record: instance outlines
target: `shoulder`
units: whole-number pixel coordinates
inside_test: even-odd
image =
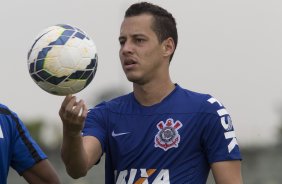
[[[202,111],[207,113],[214,114],[214,115],[219,116],[228,115],[228,113],[224,105],[216,98],[210,95],[208,95],[206,99],[203,103],[202,107]]]
[[[183,105],[184,103],[186,107],[188,103],[189,104],[190,110],[198,113],[205,113],[217,115],[221,115],[223,113],[227,113],[225,109],[225,108],[221,102],[211,95],[207,93],[202,93],[196,92],[186,89],[181,88],[178,93],[179,93],[178,97]]]
[[[3,115],[11,114],[11,112],[7,106],[3,104],[0,104],[0,114]]]
[[[10,115],[14,118],[18,118],[18,117],[17,113],[16,113],[7,106],[5,105],[0,103],[0,115]]]
[[[201,93],[197,92],[182,88],[181,87],[177,85],[177,87],[175,93],[171,99],[170,100],[171,103],[176,105],[178,108],[191,113],[198,113],[204,111],[203,105],[204,106],[205,106],[207,101],[210,97],[210,95],[209,94]]]
[[[17,114],[8,107],[6,105],[0,104],[0,123],[6,130],[10,130],[12,132],[17,132],[15,135],[17,134],[17,133],[22,134],[28,131],[25,126],[21,119],[19,118]]]
[[[200,104],[204,101],[210,96],[209,94],[201,93],[193,91],[179,87],[178,94],[179,98],[183,100],[183,99],[185,100],[189,100],[193,105],[196,104]]]
[[[5,104],[0,103],[0,108],[7,108],[7,106],[3,105]]]

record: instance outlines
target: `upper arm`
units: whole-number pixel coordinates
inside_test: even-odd
[[[31,184],[59,184],[60,182],[59,178],[55,170],[47,159],[43,160],[42,160],[30,168],[24,171],[22,174],[26,181]]]
[[[214,98],[210,97],[207,101],[210,102],[205,105],[205,110],[206,114],[203,117],[202,126],[203,124],[203,130],[201,139],[203,148],[207,156],[209,164],[224,161],[241,160],[241,156],[233,124],[230,116],[228,112],[222,104]]]
[[[206,101],[210,102],[206,105],[206,111],[211,114],[207,119],[203,135],[203,143],[205,151],[207,155],[208,161],[211,165],[212,173],[213,171],[214,178],[217,184],[242,184],[241,167],[241,155],[232,121],[230,116],[228,112],[225,108],[219,101],[212,97],[211,97]]]
[[[242,179],[241,170],[241,161],[239,160],[235,160],[233,161],[227,161],[215,162],[211,164],[211,167],[214,178],[217,184],[241,184],[243,183]]]
[[[92,136],[84,136],[83,139],[83,145],[88,159],[88,169],[89,169],[95,164],[98,162],[103,153],[101,144],[99,140],[96,137]]]

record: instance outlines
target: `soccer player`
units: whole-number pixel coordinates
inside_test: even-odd
[[[133,85],[133,92],[128,94],[100,104],[88,111],[83,100],[78,100],[75,96],[69,95],[63,101],[59,113],[63,123],[63,141],[61,153],[68,173],[75,179],[86,175],[88,170],[94,165],[98,163],[102,154],[106,153],[106,184],[134,184],[148,183],[153,184],[205,184],[211,168],[216,184],[242,184],[241,169],[241,156],[231,119],[225,107],[216,99],[210,95],[197,93],[183,88],[178,84],[172,82],[169,72],[169,66],[176,47],[178,38],[175,19],[168,11],[156,5],[144,2],[140,2],[132,5],[128,8],[121,26],[119,39],[120,45],[120,58],[122,67],[127,78]]]
[[[7,107],[1,104],[0,105],[0,184],[7,184],[7,179],[9,168],[10,166],[18,172],[28,183],[33,184],[60,184],[59,178],[57,174],[45,155],[40,148],[32,138],[23,123],[14,112],[13,112]]]

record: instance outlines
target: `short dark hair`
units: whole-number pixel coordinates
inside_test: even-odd
[[[171,36],[174,41],[175,47],[176,48],[178,40],[178,36],[177,31],[175,18],[168,11],[161,7],[147,2],[140,2],[138,3],[133,4],[126,10],[125,15],[125,17],[130,17],[139,15],[144,14],[149,14],[153,16],[154,17],[154,21],[152,27],[153,30],[156,34],[160,43]],[[174,52],[173,52],[170,58],[170,62],[172,58],[174,53]]]

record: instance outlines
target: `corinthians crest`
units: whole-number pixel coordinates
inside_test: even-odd
[[[169,149],[174,147],[177,148],[180,141],[180,136],[178,132],[178,129],[182,127],[182,123],[179,121],[174,122],[174,120],[170,118],[171,119],[167,119],[165,123],[162,121],[157,124],[157,127],[159,131],[155,137],[155,147],[158,147],[166,151]]]

